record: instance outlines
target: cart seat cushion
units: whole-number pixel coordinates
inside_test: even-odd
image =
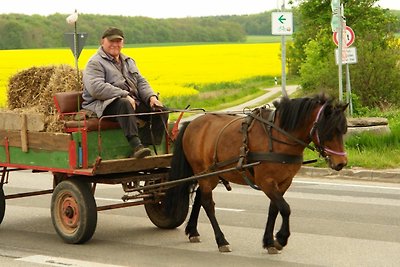
[[[71,91],[69,92],[59,92],[55,93],[54,98],[55,105],[58,112],[61,116],[60,117],[64,122],[65,127],[67,132],[76,131],[80,128],[84,128],[88,131],[97,131],[99,128],[99,120],[94,112],[84,109],[81,107],[83,100],[82,91]],[[117,129],[121,127],[118,122],[111,119],[102,119],[100,130],[113,129]],[[145,122],[137,117],[138,127],[140,128],[144,126]]]
[[[69,92],[61,92],[55,93],[54,98],[55,105],[58,112],[61,116],[61,119],[66,119],[64,122],[65,127],[68,132],[76,130],[80,128],[84,128],[88,131],[97,131],[99,128],[99,120],[96,116],[96,114],[88,110],[82,109],[81,107],[83,100],[82,95],[82,91],[71,91]],[[107,119],[102,119],[100,130],[111,129],[121,128],[120,127],[118,122]],[[73,116],[66,116],[71,115]]]
[[[82,95],[82,91],[73,91],[69,92],[61,92],[55,93],[54,97],[54,101],[58,112],[61,113],[69,113],[76,112],[81,109],[81,107],[83,100]]]

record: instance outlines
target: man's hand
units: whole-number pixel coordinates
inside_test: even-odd
[[[149,103],[151,108],[159,108],[163,107],[163,105],[161,101],[160,102],[156,96],[151,96],[150,99],[150,103]]]
[[[128,95],[126,98],[128,99],[130,103],[134,110],[136,110],[136,105],[135,101],[132,97]]]

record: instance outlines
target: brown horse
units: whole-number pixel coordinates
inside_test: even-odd
[[[229,189],[228,181],[239,184],[247,184],[264,192],[270,200],[268,218],[263,239],[263,247],[267,249],[269,254],[276,254],[287,244],[290,233],[289,228],[290,207],[283,197],[303,162],[303,152],[306,147],[312,147],[308,144],[313,142],[320,155],[326,159],[330,167],[335,170],[341,170],[347,163],[347,157],[344,151],[343,136],[347,130],[345,111],[347,104],[335,103],[325,95],[319,95],[311,98],[283,99],[274,102],[276,109],[258,108],[246,116],[211,113],[199,117],[182,127],[175,143],[170,176],[170,180],[177,180],[195,175],[201,175],[218,171],[218,175],[213,175],[174,187],[167,192],[166,201],[167,211],[176,214],[176,203],[189,196],[193,184],[198,184],[190,218],[185,230],[191,242],[200,242],[200,236],[197,230],[197,223],[200,207],[204,208],[214,230],[216,242],[221,252],[227,252],[231,251],[229,244],[220,228],[215,215],[215,205],[212,195],[212,191],[221,180]],[[278,212],[282,217],[282,224],[274,239],[273,233]],[[235,167],[232,171],[221,174],[220,170]],[[244,165],[259,161],[259,164],[248,168]]]

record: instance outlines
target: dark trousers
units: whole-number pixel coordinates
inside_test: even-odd
[[[156,145],[160,144],[164,135],[167,124],[168,118],[168,114],[160,113],[162,114],[155,114],[135,116],[119,116],[111,119],[118,121],[128,141],[130,141],[133,137],[138,136],[141,140],[143,145]],[[104,110],[103,115],[118,115],[153,112],[153,110],[148,106],[142,103],[136,106],[136,112],[133,108],[129,101],[125,98],[117,98]],[[145,125],[138,130],[138,118],[146,123]]]

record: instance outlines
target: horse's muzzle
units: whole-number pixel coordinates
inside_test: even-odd
[[[343,169],[347,164],[347,157],[338,157],[340,158],[332,157],[328,157],[327,159],[329,163],[330,168],[332,168],[334,170],[339,171]]]

